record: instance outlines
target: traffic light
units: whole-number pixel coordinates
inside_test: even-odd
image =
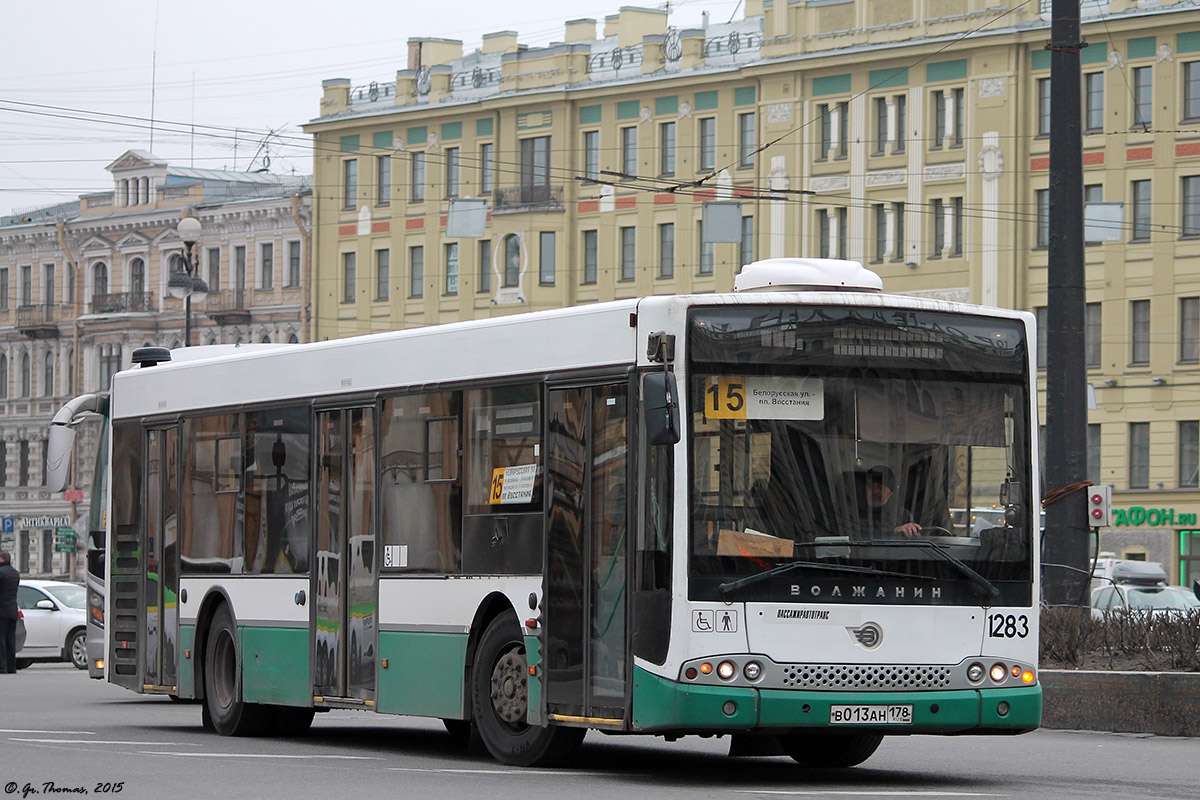
[[[1088,487],[1088,503],[1089,527],[1106,527],[1111,525],[1111,486],[1093,486]]]

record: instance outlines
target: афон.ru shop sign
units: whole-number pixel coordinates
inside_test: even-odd
[[[1138,506],[1134,506],[1127,509],[1120,509],[1114,508],[1112,512],[1112,527],[1138,527],[1142,526],[1159,527],[1192,526],[1197,524],[1197,513],[1177,511],[1173,508],[1146,508]]]

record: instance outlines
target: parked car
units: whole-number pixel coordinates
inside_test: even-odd
[[[23,612],[18,607],[18,618],[16,632],[16,650],[19,651],[23,648],[26,638],[26,629],[25,629]]]
[[[1179,586],[1132,584],[1118,584],[1094,590],[1092,594],[1092,616],[1101,617],[1107,613],[1118,613],[1128,611],[1147,612],[1158,614],[1187,613],[1195,609],[1200,609],[1200,600],[1190,590]]]
[[[21,669],[36,661],[68,661],[81,670],[87,668],[86,636],[86,592],[83,586],[70,582],[39,580],[22,580],[18,588],[17,605],[24,618],[26,637],[23,644],[18,643],[17,668]]]

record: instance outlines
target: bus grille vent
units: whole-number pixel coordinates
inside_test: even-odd
[[[884,690],[933,689],[949,687],[951,682],[951,668],[942,666],[912,665],[850,665],[792,664],[783,666],[783,685],[790,688],[811,689]]]

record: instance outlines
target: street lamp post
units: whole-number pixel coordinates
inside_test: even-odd
[[[191,346],[191,299],[203,300],[207,296],[208,288],[204,280],[198,275],[199,265],[194,255],[194,247],[198,240],[202,229],[199,221],[193,217],[184,217],[178,225],[177,232],[185,246],[184,263],[184,270],[178,270],[171,275],[168,282],[168,292],[174,297],[185,300],[185,331],[184,346]]]

